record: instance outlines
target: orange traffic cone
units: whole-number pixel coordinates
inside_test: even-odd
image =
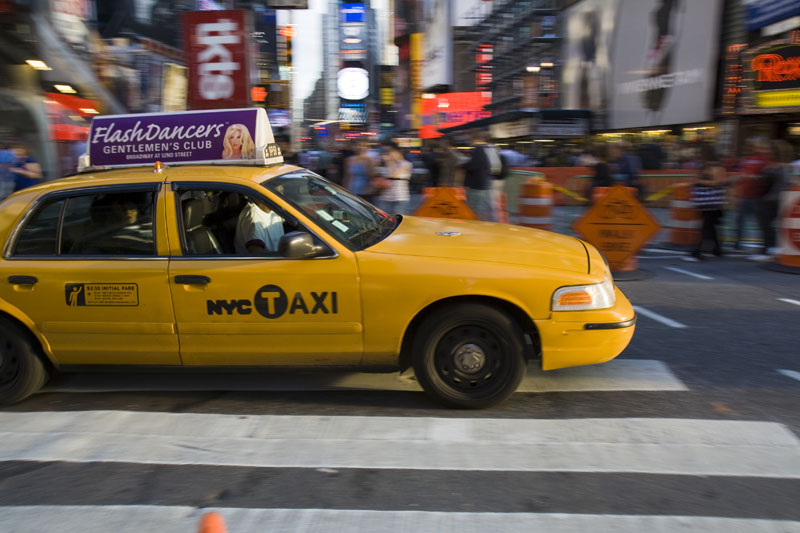
[[[198,533],[227,533],[227,529],[223,517],[217,513],[210,512],[204,514],[199,522]]]

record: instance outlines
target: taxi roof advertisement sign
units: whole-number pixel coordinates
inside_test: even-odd
[[[258,159],[257,149],[274,143],[274,138],[265,110],[260,108],[246,109],[195,111],[186,112],[99,116],[93,119],[89,138],[88,149],[91,165],[95,167],[124,166],[138,166],[160,161],[164,163],[189,162],[231,162]]]
[[[249,37],[252,32],[252,22],[249,12],[242,10],[221,10],[217,11],[198,11],[186,12],[183,19],[185,56],[189,69],[189,81],[188,98],[190,107],[194,109],[202,109],[242,107],[249,105],[249,90],[251,66],[250,50],[252,48]]]

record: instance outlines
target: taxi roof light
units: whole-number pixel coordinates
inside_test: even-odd
[[[177,112],[173,113],[149,113],[125,115],[93,116],[86,155],[79,157],[78,172],[119,168],[146,167],[159,162],[165,165],[233,165],[266,166],[278,165],[284,162],[280,148],[275,140],[266,111],[262,108],[249,108]]]

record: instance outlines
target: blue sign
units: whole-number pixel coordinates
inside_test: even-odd
[[[364,23],[366,18],[366,6],[362,3],[342,3],[340,10],[340,22],[347,23]]]
[[[796,15],[800,14],[800,1],[796,0],[751,0],[747,3],[747,28],[751,31]]]

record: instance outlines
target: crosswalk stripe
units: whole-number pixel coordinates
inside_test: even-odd
[[[786,426],[772,422],[630,418],[547,420],[513,419],[410,418],[345,416],[234,415],[116,411],[85,411],[77,412],[0,412],[0,460],[190,464],[262,467],[345,468],[514,471],[616,472],[748,476],[800,479],[800,441]]]
[[[46,387],[49,392],[160,391],[203,391],[207,390],[260,391],[374,390],[391,391],[422,391],[417,380],[395,373],[349,373],[332,371],[312,374],[273,372],[227,375],[173,375],[168,380],[154,379],[153,375],[142,376],[97,374],[88,373],[71,376],[52,386]],[[545,372],[538,368],[536,363],[531,364],[517,392],[640,391],[678,391],[687,390],[686,385],[672,372],[667,364],[660,360],[616,359],[603,364],[568,368]]]
[[[304,509],[198,508],[186,506],[162,506],[136,505],[132,506],[18,506],[0,507],[0,528],[7,533],[36,533],[53,530],[54,524],[58,524],[58,530],[91,533],[157,531],[161,533],[184,533],[195,531],[200,517],[206,512],[216,512],[222,515],[229,531],[239,533],[256,532],[323,531],[368,531],[372,533],[388,533],[425,531],[496,532],[539,531],[558,533],[589,531],[597,533],[637,533],[644,531],[655,533],[670,533],[677,531],[741,533],[780,532],[800,532],[800,521],[696,516],[540,513],[491,513]]]

